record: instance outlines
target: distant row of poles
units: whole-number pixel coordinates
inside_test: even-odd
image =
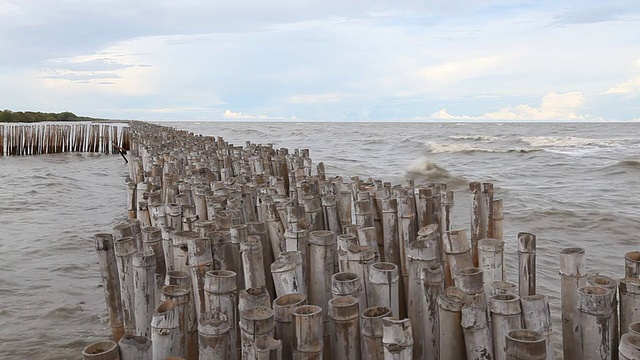
[[[0,156],[16,156],[59,153],[68,152],[86,152],[112,154],[118,154],[118,147],[128,150],[130,146],[130,133],[128,127],[109,124],[80,123],[72,124],[56,124],[0,125]]]

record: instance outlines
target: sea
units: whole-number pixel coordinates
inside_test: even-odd
[[[204,135],[220,136],[230,143],[243,146],[247,141],[292,149],[308,149],[315,164],[323,161],[328,176],[372,178],[399,184],[411,178],[417,183],[444,182],[455,191],[453,228],[469,229],[470,201],[469,181],[493,182],[496,196],[504,201],[504,233],[507,280],[517,282],[517,233],[530,232],[537,236],[537,290],[550,298],[556,349],[561,347],[559,254],[562,248],[581,247],[586,250],[588,271],[619,279],[624,276],[624,253],[640,249],[640,145],[637,123],[453,123],[339,122],[184,122],[160,122],[159,124]],[[83,346],[110,337],[99,269],[93,239],[95,233],[111,231],[114,225],[126,218],[126,179],[129,169],[120,156],[81,153],[58,154],[0,158],[0,359],[80,359]]]

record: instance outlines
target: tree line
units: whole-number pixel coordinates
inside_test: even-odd
[[[86,117],[78,116],[71,112],[52,113],[25,111],[13,111],[5,109],[5,110],[0,111],[0,123],[7,122],[21,122],[26,123],[48,121],[80,121],[97,120],[92,118]]]

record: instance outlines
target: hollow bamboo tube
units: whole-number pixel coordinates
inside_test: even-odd
[[[195,210],[196,214],[200,220],[210,220],[207,212],[206,199],[206,193],[209,187],[205,185],[199,185],[195,187],[194,198],[195,196]]]
[[[491,316],[491,320],[492,336],[495,360],[506,360],[506,354],[503,350],[506,346],[506,338],[510,331],[523,328],[522,313],[520,303],[520,297],[516,295],[494,295],[489,300],[489,308]]]
[[[448,274],[445,269],[445,283],[450,284],[451,283],[459,287],[456,281],[456,278],[459,270],[475,266],[472,258],[471,249],[466,238],[466,234],[464,230],[453,230],[444,234],[443,243],[444,251],[446,255],[447,262],[449,269]],[[446,276],[450,274],[450,279]],[[476,255],[477,253],[477,246],[476,248]]]
[[[338,210],[336,199],[336,196],[327,194],[323,196],[322,201],[324,220],[327,226],[327,230],[332,231],[336,236],[342,232],[342,225]]]
[[[152,351],[152,342],[149,337],[144,336],[140,336],[124,335],[117,344],[120,350],[120,356],[121,360],[152,360],[153,356]]]
[[[82,354],[83,360],[120,360],[118,344],[115,342],[110,340],[106,340],[93,343],[87,346],[82,350]]]
[[[411,323],[409,319],[403,319],[401,320],[394,317],[387,317],[382,319],[383,329],[383,341],[384,360],[413,360],[413,340]]]
[[[402,275],[402,268],[404,260],[400,257],[404,256],[404,247],[401,252],[398,234],[398,217],[397,213],[398,207],[396,198],[388,197],[380,200],[383,239],[384,257],[385,261],[396,264],[399,274]],[[405,277],[398,283],[399,291],[399,312],[395,315],[399,318],[406,318],[406,300],[408,284],[404,284]]]
[[[155,256],[152,251],[134,253],[132,261],[134,294],[134,307],[136,323],[136,335],[147,338],[151,338],[151,330],[150,326],[156,305],[155,300],[156,299],[155,292],[156,285],[155,282]]]
[[[578,289],[586,284],[586,275],[585,250],[581,248],[567,248],[560,251],[560,259],[561,291],[562,320],[562,330],[563,354],[565,360],[577,360],[582,359],[580,352],[573,350],[581,348],[581,343],[579,335],[580,324],[579,323],[580,313],[578,310]]]
[[[162,237],[162,233],[160,229],[155,227],[142,227],[143,251],[152,251],[155,258],[155,266],[154,270],[155,284],[154,295],[155,293],[155,301],[156,307],[160,302],[162,287],[164,283],[167,271],[164,253]]]
[[[640,251],[632,251],[625,254],[625,277],[632,278],[640,278]]]
[[[402,275],[404,284],[408,284],[409,272],[409,267],[407,263],[407,253],[409,246],[416,238],[415,215],[415,209],[412,196],[402,196],[397,199],[398,211],[398,239],[402,265],[400,270]],[[406,294],[404,295],[408,296],[408,285],[405,289]]]
[[[180,317],[178,305],[171,300],[165,300],[156,308],[153,317],[151,324],[152,334],[151,338],[152,344],[152,352],[155,359],[164,359],[173,354],[183,353],[184,349],[184,342],[183,334],[180,329]]]
[[[118,270],[122,306],[124,329],[125,334],[136,335],[136,326],[134,306],[135,302],[134,294],[133,273],[132,260],[133,262],[133,256],[136,252],[133,237],[125,237],[115,241],[114,248]]]
[[[324,220],[322,205],[321,200],[316,196],[309,196],[305,198],[303,204],[305,211],[305,217],[309,226],[308,229],[310,231],[322,230],[326,230],[326,224]]]
[[[361,328],[361,337],[362,359],[380,360],[384,359],[384,349],[382,341],[383,335],[383,330],[382,319],[391,315],[391,309],[383,307],[372,307],[363,311],[360,316]]]
[[[179,349],[174,349],[172,355],[176,355],[189,358],[189,332],[191,329],[191,322],[195,316],[192,312],[190,301],[191,293],[191,289],[190,285],[168,285],[163,288],[163,296],[164,298],[173,302],[175,306],[175,311],[178,322]]]
[[[275,316],[275,337],[282,342],[282,360],[288,360],[292,359],[292,316],[293,310],[299,306],[306,304],[307,298],[305,294],[295,293],[290,293],[276,298],[273,303],[273,308]]]
[[[336,237],[332,231],[324,230],[311,231],[309,238],[309,268],[315,270],[309,272],[308,298],[310,303],[319,306],[323,309],[323,330],[324,344],[323,349],[325,357],[330,357],[330,337],[328,307],[328,301],[332,298],[331,285],[331,281],[334,271],[334,262],[336,241]]]
[[[259,240],[256,236],[249,236],[245,242],[240,244],[241,253],[244,277],[245,282],[244,287],[247,289],[262,286],[266,286],[265,274],[264,272],[262,246]]]
[[[292,352],[294,360],[311,359],[322,359],[323,347],[323,312],[321,307],[313,305],[303,305],[294,309],[292,313]]]
[[[283,345],[281,341],[270,337],[264,337],[266,338],[261,338],[256,341],[256,360],[282,360],[282,347]]]
[[[305,282],[305,284],[308,283],[309,274],[308,263],[309,265],[308,240],[309,236],[307,230],[291,230],[287,229],[285,232],[285,251],[300,251],[303,260],[302,264]],[[290,223],[294,226],[298,226],[294,223]]]
[[[230,345],[234,347],[231,350],[235,352],[235,344],[230,343],[230,335],[231,329],[229,319],[224,313],[217,311],[206,312],[199,318],[198,333],[199,360],[226,360],[231,358],[230,350]]]
[[[493,281],[490,285],[489,283],[490,291],[489,296],[498,295],[518,295],[518,285],[511,282],[505,281]],[[483,285],[486,287],[488,284]]]
[[[109,233],[100,233],[94,235],[96,252],[97,252],[105,299],[107,309],[109,318],[109,322],[114,340],[117,341],[124,335],[124,329],[121,304],[121,295],[119,282],[118,269],[114,251],[113,236]]]
[[[628,333],[630,333],[640,335],[640,322],[634,322],[628,325]]]
[[[497,199],[492,201],[490,205],[492,208],[492,216],[491,221],[493,229],[492,230],[493,232],[492,237],[498,239],[503,240],[504,224],[503,203],[503,199]]]
[[[617,358],[617,351],[614,351],[618,348],[619,332],[618,305],[618,299],[617,295],[618,291],[618,282],[610,277],[602,275],[592,275],[587,277],[587,285],[606,288],[611,291],[609,293],[611,304],[611,326],[609,327],[610,333],[612,355],[613,359]]]
[[[189,272],[190,270],[188,263],[188,245],[189,239],[198,238],[198,234],[193,231],[184,231],[175,231],[170,234],[172,243],[171,245],[172,249],[173,260],[174,270]]]
[[[375,258],[375,254],[372,248],[368,246],[350,245],[348,249],[347,253],[350,272],[358,274],[360,278],[364,296],[363,303],[367,305],[371,303],[371,292],[370,285],[368,281],[369,277],[370,266],[374,263]]]
[[[482,301],[481,296],[474,299],[463,306],[461,311],[462,315],[461,324],[463,328],[465,347],[466,348],[467,360],[483,360],[494,359],[494,353],[492,343],[491,331],[488,325],[486,311],[487,313],[486,301]]]
[[[463,306],[467,301],[467,295],[464,291],[454,287],[447,287],[440,295],[438,299],[439,341],[439,360],[462,360],[466,359],[466,350],[464,346],[464,338],[463,329],[461,325],[462,315],[461,311]]]
[[[336,257],[337,255],[338,267],[340,272],[346,272],[350,271],[349,266],[347,251],[348,247],[352,245],[357,245],[357,236],[350,234],[341,234],[337,236]]]
[[[332,294],[334,298],[344,296],[352,296],[359,299],[359,304],[363,303],[365,295],[362,286],[362,282],[360,277],[358,274],[349,272],[341,272],[333,275],[332,278]]]
[[[178,231],[182,230],[182,220],[183,212],[182,205],[178,203],[168,203],[167,206],[166,216],[167,218],[167,225],[177,230]]]
[[[340,190],[337,200],[338,210],[339,216],[343,225],[352,223],[352,216],[351,212],[352,204],[352,195],[350,191],[346,190]]]
[[[536,236],[533,234],[522,232],[518,234],[518,273],[519,295],[522,297],[536,294]]]
[[[207,234],[207,235],[211,240],[212,268],[214,270],[231,270],[235,272],[241,271],[242,268],[236,262],[234,251],[234,247],[231,242],[230,231],[225,230],[221,231],[213,231]]]
[[[272,277],[266,276],[270,271],[270,266],[275,260],[274,255],[268,235],[265,222],[254,221],[247,223],[249,237],[254,236],[260,241],[262,251],[263,265],[263,271],[266,286],[272,298],[275,298],[275,291]]]
[[[167,272],[167,276],[163,287],[169,285],[182,285],[190,287],[192,283],[190,275],[188,272],[174,270]]]
[[[574,350],[580,358],[585,359],[589,358],[598,359],[612,359],[612,355],[615,349],[612,346],[613,340],[611,337],[612,316],[611,301],[611,290],[609,289],[597,286],[583,286],[578,289],[578,299],[579,323],[578,327],[579,335],[579,347]]]
[[[541,334],[546,340],[546,360],[555,360],[555,352],[553,344],[553,335],[550,311],[548,298],[543,295],[530,295],[520,298],[523,318],[524,327],[525,329],[535,331]]]
[[[421,315],[417,317],[418,323],[413,325],[418,328],[418,333],[422,335],[418,338],[414,338],[413,343],[417,341],[422,342],[422,352],[421,357],[438,359],[440,350],[439,338],[440,334],[439,330],[440,324],[439,325],[438,299],[443,290],[444,284],[444,272],[441,264],[437,262],[432,262],[427,267],[422,269],[421,276],[422,287],[423,287],[421,303],[420,307],[421,311]],[[419,355],[414,353],[416,357]]]
[[[493,283],[493,281],[505,281],[504,262],[504,241],[498,239],[486,238],[478,241],[478,266],[483,272],[483,283],[486,284],[485,289],[488,298],[491,290],[489,285]]]
[[[277,296],[282,296],[291,293],[306,293],[304,275],[302,272],[301,264],[297,263],[294,253],[301,253],[296,251],[297,252],[285,252],[281,253],[274,263],[271,264],[271,272]]]
[[[547,347],[545,337],[538,332],[526,329],[514,329],[507,334],[505,340],[505,358],[508,360],[543,360],[548,358],[546,351]]]
[[[150,214],[147,201],[138,201],[137,212],[136,218],[140,220],[143,227],[151,226],[151,221]]]
[[[205,306],[207,311],[220,312],[225,314],[230,327],[230,336],[229,340],[230,348],[228,353],[230,359],[235,360],[237,356],[236,348],[239,346],[238,312],[237,301],[236,273],[229,270],[210,270],[205,275],[204,287],[205,297]]]
[[[266,205],[266,222],[267,230],[269,234],[269,238],[271,242],[271,247],[273,252],[274,258],[277,258],[280,253],[285,250],[285,230],[283,225],[279,218],[276,208],[275,203],[271,203]]]
[[[391,309],[393,314],[399,314],[399,292],[398,285],[399,281],[398,270],[398,266],[395,264],[387,262],[378,262],[371,265],[369,273],[369,284],[371,295],[371,306],[386,307]]]
[[[211,243],[210,238],[193,237],[188,239],[188,257],[193,293],[193,299],[196,311],[196,315],[198,319],[207,311],[205,304],[205,290],[204,292],[205,275],[212,267],[213,261],[211,251]]]
[[[376,261],[379,261],[380,257],[378,250],[377,231],[375,227],[361,227],[357,229],[358,235],[358,244],[362,246],[367,246],[371,248],[374,252],[376,256]]]
[[[274,319],[274,312],[269,306],[258,306],[249,308],[240,312],[240,317],[239,326],[241,330],[242,355],[242,359],[257,359],[257,343],[273,337],[275,324]]]
[[[482,184],[478,182],[471,182],[469,185],[469,190],[471,194],[471,255],[474,266],[478,266],[478,261],[477,242],[481,239],[486,238],[487,228],[487,215],[485,205],[485,197],[482,191]]]
[[[620,310],[620,334],[623,334],[629,331],[630,324],[640,321],[640,278],[631,278],[627,277],[619,280]]]
[[[619,360],[635,360],[640,359],[640,335],[636,334],[626,333],[628,334],[623,334],[620,340],[619,350]]]
[[[236,281],[238,290],[245,288],[244,272],[243,267],[242,257],[240,249],[240,244],[247,241],[248,234],[248,230],[247,225],[244,224],[240,225],[234,225],[229,229],[230,235],[232,257],[236,268]]]
[[[239,312],[249,309],[253,307],[259,307],[264,306],[268,307],[271,306],[271,300],[268,292],[265,286],[263,285],[256,288],[251,288],[240,290],[238,293],[238,308]]]
[[[332,298],[328,303],[328,310],[331,321],[331,359],[342,360],[361,359],[360,327],[359,320],[359,300],[351,296]]]

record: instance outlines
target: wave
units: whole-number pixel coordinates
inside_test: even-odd
[[[492,153],[528,153],[532,152],[541,151],[541,149],[519,148],[489,148],[479,147],[464,143],[434,143],[432,142],[427,144],[428,148],[428,152],[435,153],[471,153],[475,152]]]
[[[610,147],[620,145],[620,143],[615,140],[605,139],[597,139],[585,138],[568,136],[562,137],[535,136],[531,137],[524,137],[520,138],[521,141],[535,147],[581,147],[585,146]]]
[[[412,162],[407,168],[407,178],[417,181],[423,180],[426,182],[442,182],[454,187],[468,186],[469,181],[463,177],[451,174],[448,170],[423,157],[424,158],[419,158]]]
[[[617,166],[634,168],[640,168],[640,160],[621,160],[614,165]]]
[[[494,141],[502,139],[500,137],[485,135],[453,135],[449,137],[452,139],[459,140],[464,140],[483,141]]]

